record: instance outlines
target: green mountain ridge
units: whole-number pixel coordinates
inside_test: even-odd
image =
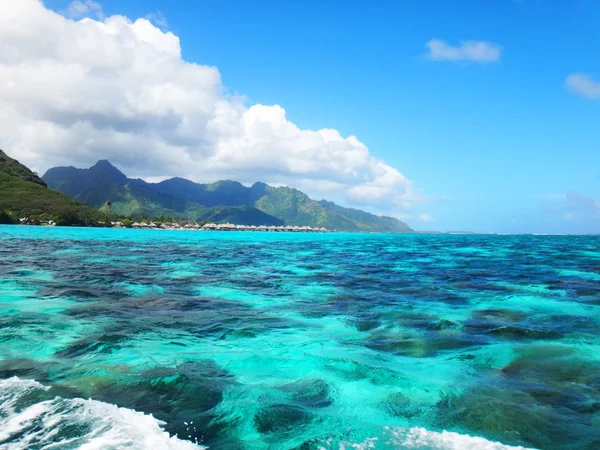
[[[77,169],[73,167],[56,167],[48,170],[41,179],[50,187],[69,195],[93,207],[105,210],[107,202],[111,201],[111,211],[116,214],[137,217],[169,216],[220,223],[229,222],[242,225],[291,225],[321,227],[342,231],[394,232],[412,232],[412,228],[396,218],[379,216],[356,209],[346,208],[329,201],[316,201],[297,189],[286,187],[274,187],[260,182],[248,187],[236,181],[224,180],[207,184],[196,183],[182,178],[173,178],[157,183],[148,183],[139,179],[129,179],[108,161],[103,160],[88,169]]]
[[[20,178],[26,181],[34,183],[44,187],[47,187],[46,183],[35,173],[15,159],[9,157],[4,151],[0,150],[0,172],[11,176]]]
[[[0,222],[6,222],[10,223],[21,218],[35,216],[42,216],[49,220],[55,220],[58,224],[87,225],[96,224],[101,218],[100,213],[93,208],[62,193],[47,188],[45,183],[38,176],[25,166],[8,156],[0,149]]]
[[[211,221],[219,223],[231,222],[248,225],[283,225],[282,221],[248,205],[212,203],[206,205],[186,200],[185,191],[182,196],[156,189],[154,184],[148,183],[140,179],[129,179],[108,161],[102,160],[88,169],[79,169],[72,167],[58,167],[49,169],[43,177],[49,186],[104,212],[107,210],[107,202],[111,201],[111,212],[118,215],[134,217],[149,217],[168,216],[199,221]]]
[[[172,178],[156,184],[154,188],[161,192],[181,195],[188,201],[201,203],[205,205],[224,204],[228,205],[251,204],[260,210],[283,221],[285,225],[305,225],[322,227],[344,231],[412,232],[411,228],[399,220],[391,217],[379,216],[363,211],[350,208],[346,208],[326,200],[318,201],[312,199],[304,193],[296,189],[288,187],[273,187],[261,182],[254,183],[251,187],[247,187],[236,181],[224,180],[209,184],[201,184],[180,178]]]

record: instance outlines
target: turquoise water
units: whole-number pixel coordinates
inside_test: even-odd
[[[0,228],[0,448],[194,448],[201,445],[213,449],[503,449],[513,447],[548,449],[600,449],[600,237],[522,236],[219,233],[19,227],[4,226]]]

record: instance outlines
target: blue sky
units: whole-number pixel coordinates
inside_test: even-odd
[[[217,67],[229,93],[244,95],[250,104],[282,105],[289,120],[304,129],[336,128],[343,136],[356,135],[376,157],[399,170],[434,200],[407,215],[407,222],[419,229],[491,231],[496,232],[600,232],[600,97],[580,94],[565,86],[569,74],[586,74],[600,82],[600,1],[574,1],[514,0],[477,2],[459,1],[255,1],[227,1],[105,0],[101,2],[105,16],[118,14],[133,18],[163,14],[169,30],[180,38],[184,60]],[[436,38],[454,47],[464,41],[481,41],[500,47],[500,56],[496,62],[433,60],[427,57],[426,43]],[[69,1],[49,0],[44,5],[63,12]],[[430,223],[409,219],[422,212],[436,219]]]

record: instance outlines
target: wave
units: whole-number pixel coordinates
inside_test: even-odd
[[[82,450],[140,449],[173,450],[197,450],[206,448],[170,435],[161,428],[165,424],[149,415],[133,410],[94,400],[54,398],[48,398],[50,388],[32,380],[23,380],[16,377],[0,380],[0,448],[8,450],[19,450],[33,447],[43,449],[78,448]]]
[[[348,439],[338,439],[332,438],[324,441],[318,446],[318,450],[373,450],[377,449],[400,450],[407,450],[411,449],[420,450],[535,450],[519,446],[511,446],[487,440],[485,438],[445,431],[439,432],[431,431],[421,427],[406,428],[402,427],[385,427],[381,437],[370,437],[362,440]]]
[[[405,428],[401,428],[385,427],[391,436],[391,442],[401,448],[429,449],[430,450],[534,450],[519,446],[510,446],[495,442],[489,441],[483,438],[446,431],[440,432],[433,432],[421,427]]]
[[[206,448],[170,435],[162,429],[164,422],[144,413],[95,400],[51,398],[50,388],[35,381],[14,377],[0,381],[0,448],[8,450],[19,450],[33,447],[46,450],[68,447],[82,450],[141,449],[168,450],[200,450]],[[382,448],[393,449],[465,450],[533,450],[522,447],[509,446],[477,437],[446,431],[436,432],[421,428],[384,427],[383,436],[370,438],[357,442],[329,440],[318,448],[322,450],[362,450]]]

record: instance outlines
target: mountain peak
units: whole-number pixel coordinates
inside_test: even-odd
[[[95,165],[91,166],[90,169],[110,169],[119,170],[109,161],[105,159],[101,160],[98,160]]]
[[[109,161],[104,159],[99,161],[88,170],[92,173],[101,173],[103,177],[107,177],[106,181],[117,181],[125,183],[127,179],[126,175],[124,174]]]
[[[377,216],[364,211],[343,207],[331,202],[313,200],[303,192],[290,187],[273,187],[261,182],[256,182],[250,188],[234,180],[223,180],[208,184],[199,184],[183,178],[173,178],[157,183],[147,183],[141,180],[128,179],[107,160],[101,160],[89,169],[50,169],[45,176],[49,186],[98,208],[110,200],[113,204],[113,213],[127,215],[165,215],[190,218],[195,220],[232,221],[237,224],[279,224],[328,228],[342,231],[411,232],[410,227],[395,218]]]

